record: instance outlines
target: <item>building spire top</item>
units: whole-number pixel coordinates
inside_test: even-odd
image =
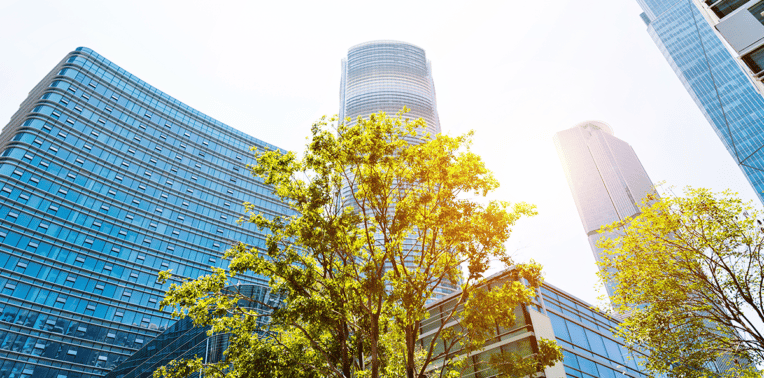
[[[602,130],[611,135],[615,135],[614,134],[612,127],[608,124],[602,121],[592,120],[584,121],[579,123],[574,127],[580,127],[585,129],[589,129]]]

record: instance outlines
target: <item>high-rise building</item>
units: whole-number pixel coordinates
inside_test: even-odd
[[[704,14],[706,19],[726,41],[736,56],[743,64],[747,72],[757,87],[760,93],[764,90],[764,43],[764,1],[732,0],[693,0]]]
[[[367,42],[349,48],[347,59],[342,59],[342,70],[340,88],[340,105],[339,114],[340,120],[350,119],[349,124],[354,124],[359,116],[366,117],[373,113],[383,111],[391,116],[397,113],[405,106],[411,111],[404,116],[410,119],[422,118],[427,122],[426,130],[419,130],[433,135],[441,133],[434,86],[431,70],[431,64],[422,48],[403,42],[382,40]],[[434,299],[457,290],[454,283],[442,283],[435,288]],[[355,206],[350,200],[350,187],[345,187],[342,194],[346,201],[345,206]],[[416,241],[412,238],[404,245],[413,249]],[[408,143],[419,143],[421,139],[410,137]]]
[[[715,1],[703,0],[706,8],[710,3],[709,13],[701,12],[695,2],[682,0],[637,0],[644,12],[640,15],[647,26],[648,32],[680,80],[759,196],[764,203],[764,126],[764,100],[757,90],[742,63],[736,59],[706,19],[711,13],[720,18],[727,17],[717,27],[729,37],[730,44],[737,49],[754,72],[760,78],[761,49],[764,26],[760,25],[761,14],[745,14],[753,11],[762,12],[761,4],[755,1],[727,0]],[[757,6],[740,8],[744,4],[749,4]]]
[[[171,269],[177,283],[181,277],[195,278],[210,271],[210,266],[227,267],[220,255],[232,241],[243,241],[254,246],[264,247],[264,236],[251,226],[236,226],[244,200],[254,203],[263,214],[278,215],[288,211],[261,181],[252,177],[245,165],[250,147],[277,148],[219,122],[161,92],[86,47],[70,53],[31,91],[0,136],[0,377],[80,378],[102,376],[134,353],[175,322],[157,307],[168,285],[155,282],[158,271]],[[247,275],[237,282],[267,289],[266,279]]]
[[[349,49],[347,59],[342,59],[342,71],[340,87],[340,106],[339,115],[340,119],[350,118],[350,122],[354,123],[358,116],[367,117],[371,114],[383,111],[393,116],[405,106],[411,110],[406,116],[412,119],[423,118],[427,124],[427,130],[432,136],[441,132],[437,109],[435,89],[431,71],[431,63],[427,60],[424,49],[408,43],[393,41],[371,41],[354,46]]]
[[[612,128],[604,122],[596,121],[585,121],[571,128],[555,134],[554,141],[570,188],[583,225],[596,260],[600,262],[602,250],[596,246],[596,242],[603,236],[599,231],[601,227],[639,214],[639,207],[647,194],[654,191],[652,183],[632,147],[627,143],[615,137]],[[613,285],[609,283],[605,287],[612,296]]]
[[[577,377],[647,377],[637,363],[641,356],[627,349],[622,340],[615,338],[611,330],[616,328],[620,321],[596,310],[593,306],[546,282],[540,289],[540,294],[531,306],[519,306],[514,309],[516,324],[508,329],[496,327],[496,333],[487,337],[485,347],[465,358],[466,363],[461,372],[463,378],[494,377],[499,373],[488,363],[491,357],[502,352],[528,356],[539,351],[538,346],[539,338],[555,340],[563,352],[563,361],[548,368],[539,376],[552,378]],[[428,310],[432,316],[422,322],[422,347],[428,346],[440,326],[446,329],[457,325],[446,316],[458,302],[459,293],[455,293],[431,305]],[[486,279],[480,290],[489,290],[511,281],[511,271],[503,271]],[[457,348],[452,352],[460,358],[466,353]],[[431,365],[433,369],[439,366],[440,359]],[[442,353],[442,347],[434,352]]]

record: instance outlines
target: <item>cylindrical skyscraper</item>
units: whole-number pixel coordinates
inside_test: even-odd
[[[424,131],[433,136],[441,132],[437,109],[436,98],[430,63],[426,58],[425,51],[421,48],[405,42],[382,40],[367,42],[354,46],[349,49],[347,58],[342,60],[342,70],[340,92],[340,107],[339,114],[340,120],[350,119],[349,124],[354,124],[359,116],[366,118],[371,114],[383,111],[389,116],[393,116],[405,106],[410,110],[404,117],[411,119],[423,118],[427,125]],[[455,291],[458,287],[453,283],[444,282],[436,286],[432,300],[436,300]],[[406,240],[406,245],[413,250],[417,240],[413,237]],[[422,140],[414,136],[406,138],[409,143],[418,143]],[[344,198],[350,198],[350,187],[345,187],[342,194]],[[356,206],[349,199],[345,206]]]
[[[364,117],[383,110],[391,117],[405,106],[411,110],[406,116],[411,119],[423,118],[427,124],[427,132],[434,135],[440,132],[435,93],[430,64],[423,49],[408,43],[387,40],[367,42],[349,48],[347,59],[342,59],[342,73],[340,93],[340,105],[339,116],[341,120],[349,117],[353,124],[359,115]]]
[[[604,122],[596,121],[585,121],[568,130],[561,131],[555,134],[554,141],[581,220],[596,260],[600,261],[602,249],[596,247],[596,243],[603,235],[599,233],[600,227],[621,220],[638,215],[641,202],[648,193],[654,191],[652,183],[636,154],[629,144],[613,136],[612,128]],[[608,295],[612,295],[612,284],[607,284]]]

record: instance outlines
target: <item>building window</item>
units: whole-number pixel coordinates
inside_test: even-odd
[[[715,1],[710,8],[720,19],[730,14],[741,6],[748,2],[748,0],[723,0],[719,1]]]
[[[747,65],[754,74],[758,74],[764,71],[764,46],[763,46],[742,57],[743,62]]]

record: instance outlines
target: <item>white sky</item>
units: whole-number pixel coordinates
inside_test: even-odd
[[[396,39],[423,47],[432,63],[442,130],[454,136],[475,129],[474,147],[503,185],[493,198],[536,203],[541,215],[518,224],[509,244],[519,261],[534,259],[544,265],[547,281],[589,302],[597,302],[594,261],[552,141],[554,133],[591,118],[611,124],[617,137],[631,143],[653,181],[664,181],[679,188],[688,185],[738,191],[743,198],[754,199],[755,194],[648,35],[635,0],[463,1],[352,1],[341,3],[325,1],[286,2],[138,1],[125,2],[0,0],[0,124],[5,124],[31,90],[68,52],[85,45],[166,93],[223,122],[277,146],[292,150],[302,150],[312,122],[322,115],[338,112],[340,62],[351,45],[377,39]]]

